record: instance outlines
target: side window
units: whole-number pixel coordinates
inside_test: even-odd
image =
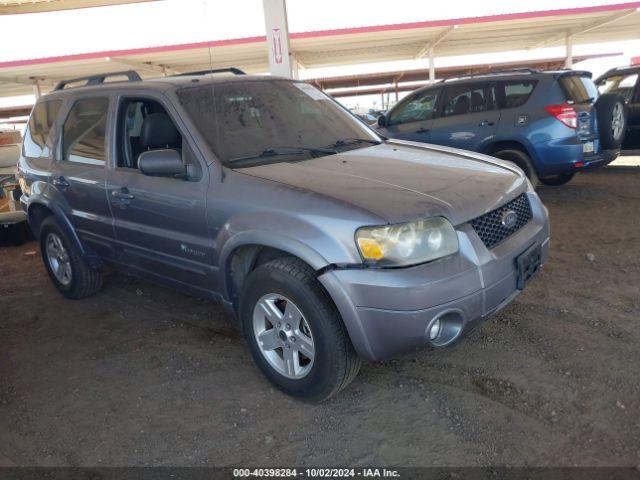
[[[51,153],[46,144],[52,126],[58,114],[60,108],[62,104],[62,100],[50,100],[37,103],[33,111],[24,134],[23,147],[23,154],[28,157],[36,158],[44,156],[49,156]]]
[[[90,98],[77,100],[72,107],[65,121],[63,128],[63,160],[73,162],[104,166],[106,160],[105,145],[105,137],[109,102],[109,98]]]
[[[118,115],[118,146],[117,167],[134,170],[138,170],[138,162],[141,154],[148,151],[173,149],[179,153],[186,168],[187,180],[195,181],[201,178],[202,170],[192,151],[162,104],[152,99],[136,98],[130,98],[121,100]]]
[[[424,120],[433,118],[434,111],[436,104],[438,91],[428,91],[416,95],[403,104],[390,115],[389,124],[398,124]]]
[[[503,100],[501,103],[501,108],[514,108],[522,106],[528,101],[535,87],[536,83],[535,81],[528,81],[524,80],[522,81],[511,81],[501,82],[500,86],[503,91]]]
[[[126,99],[121,102],[119,112],[119,125],[118,130],[120,139],[117,166],[123,168],[138,169],[138,158],[145,151],[160,149],[172,149],[182,152],[182,137],[164,108],[159,102],[149,99]]]
[[[612,76],[607,78],[604,83],[599,89],[601,93],[616,93],[622,95],[626,101],[632,101],[632,97],[635,86],[638,80],[638,73],[633,74]]]
[[[444,99],[442,117],[487,111],[487,107],[492,105],[493,99],[488,100],[485,97],[487,93],[484,86],[480,84],[473,84],[469,85],[453,85],[446,87]]]

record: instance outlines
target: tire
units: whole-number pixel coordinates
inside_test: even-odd
[[[345,327],[332,301],[316,279],[313,270],[301,260],[291,257],[282,257],[265,263],[251,272],[244,283],[240,298],[240,317],[253,359],[264,374],[275,386],[289,395],[308,401],[323,401],[343,389],[357,376],[361,363],[352,345]],[[298,372],[283,360],[297,357]],[[294,312],[289,330],[284,313]],[[258,336],[261,330],[265,340],[259,343]],[[300,321],[296,321],[296,312],[302,315]],[[285,350],[286,345],[293,345],[293,349]],[[265,344],[279,346],[263,348]],[[303,354],[307,351],[311,352],[308,358]],[[265,304],[271,307],[266,314]]]
[[[40,249],[45,267],[56,288],[67,298],[76,299],[87,297],[96,293],[101,289],[103,277],[99,269],[89,266],[76,245],[69,237],[66,230],[61,226],[54,216],[49,216],[41,224],[39,236]],[[66,265],[62,269],[63,273],[61,278],[59,269],[57,274],[54,270],[54,265]],[[59,252],[59,257],[52,262],[54,250]]]
[[[539,178],[539,181],[545,185],[552,186],[558,186],[563,185],[569,182],[575,175],[575,173],[569,173],[565,174],[562,174],[546,177]]]
[[[530,158],[527,154],[519,150],[500,150],[492,154],[494,157],[514,163],[523,171],[535,189],[538,186],[538,177]]]
[[[626,127],[626,105],[623,97],[618,94],[604,94],[598,98],[595,104],[597,122],[598,124],[598,130],[601,146],[603,150],[613,150],[620,149],[624,139]]]

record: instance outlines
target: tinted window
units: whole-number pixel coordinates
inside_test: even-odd
[[[377,138],[369,128],[333,100],[310,85],[301,82],[248,80],[180,88],[177,92],[179,100],[214,152],[224,162],[244,156],[254,156],[271,149],[281,149],[285,147],[298,147],[315,148],[329,146],[342,139],[365,138],[376,142]],[[292,155],[265,156],[255,159],[257,163],[269,163],[294,159],[304,159],[303,154]],[[369,145],[365,143],[350,143],[347,148],[361,148]]]
[[[481,84],[453,85],[446,87],[443,105],[442,117],[481,112],[491,108],[494,102],[492,89],[487,89]]]
[[[79,99],[73,106],[68,115],[63,127],[63,160],[98,165],[105,165],[105,135],[109,100],[105,98]]]
[[[575,103],[585,103],[596,99],[598,95],[598,92],[596,87],[592,80],[588,77],[573,75],[564,76],[559,79],[559,82],[565,93],[566,100]]]
[[[403,103],[391,113],[389,120],[389,124],[398,124],[429,119],[433,117],[434,110],[436,105],[437,97],[437,91],[427,91],[415,95]]]
[[[501,108],[514,108],[522,106],[528,101],[534,89],[537,82],[535,81],[528,81],[525,80],[521,81],[508,81],[500,83],[500,87],[503,91],[501,92],[504,99],[501,103]]]
[[[59,111],[62,101],[60,100],[51,100],[47,101],[39,102],[34,109],[24,134],[23,147],[23,151],[25,156],[37,158],[43,156],[49,156],[51,152],[49,148],[46,144],[51,128]]]
[[[619,75],[613,76],[606,78],[604,84],[600,88],[601,93],[616,93],[622,95],[627,101],[631,101],[633,91],[638,79],[638,73],[633,73],[635,74]]]

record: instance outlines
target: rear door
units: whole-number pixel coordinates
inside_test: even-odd
[[[61,203],[81,240],[102,256],[110,257],[112,252],[113,231],[112,220],[106,193],[106,161],[110,154],[106,140],[109,134],[110,97],[106,96],[79,97],[71,104],[62,126],[58,144],[57,161],[52,163],[50,181],[51,195],[63,199]]]
[[[405,99],[390,111],[387,120],[387,127],[379,129],[382,134],[391,138],[421,142],[430,142],[430,132],[438,99],[440,88],[434,88],[416,92]]]
[[[500,114],[496,105],[495,84],[491,82],[476,82],[472,83],[445,85],[437,116],[432,124],[430,142],[473,151],[481,151],[484,145],[493,139],[497,130]]]

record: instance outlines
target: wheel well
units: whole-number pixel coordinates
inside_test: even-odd
[[[486,146],[484,153],[490,155],[502,150],[516,150],[520,151],[530,157],[531,157],[529,153],[525,147],[520,142],[514,141],[499,141]]]
[[[227,263],[226,274],[227,293],[237,311],[239,295],[245,280],[249,274],[258,267],[276,258],[288,256],[295,257],[287,252],[271,247],[259,245],[246,245],[238,248],[231,254]]]
[[[498,152],[504,150],[515,150],[520,152],[527,156],[530,160],[531,168],[533,168],[533,174],[537,174],[537,167],[531,155],[523,144],[519,142],[515,141],[498,141],[488,146],[484,153],[488,155],[493,155]],[[514,162],[519,166],[526,172],[526,166],[519,165],[519,162]]]
[[[29,207],[28,214],[29,225],[34,235],[34,236],[38,237],[41,224],[48,216],[53,215],[53,213],[50,209],[45,206],[41,204],[34,204]]]

